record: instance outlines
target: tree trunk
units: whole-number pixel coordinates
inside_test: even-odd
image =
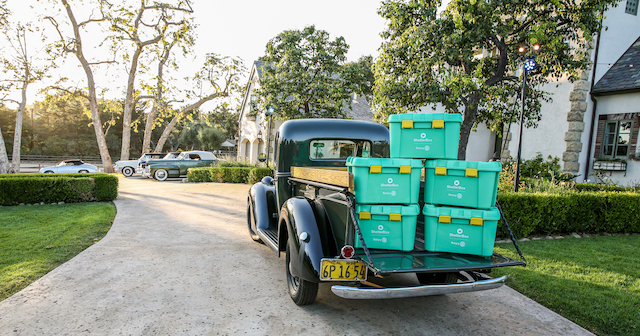
[[[151,140],[153,125],[155,122],[155,117],[157,113],[159,101],[156,101],[152,109],[147,116],[144,134],[142,150],[142,154],[151,152]]]
[[[6,174],[8,171],[9,166],[8,168],[9,163],[8,160],[8,156],[6,150],[4,139],[2,134],[1,127],[0,129],[0,174]]]
[[[166,126],[157,144],[155,152],[162,152],[163,147],[173,129],[181,116],[199,107],[204,103],[215,98],[222,97],[227,97],[229,94],[225,91],[221,92],[215,93],[200,99],[199,101],[184,108],[174,116],[170,123]]]
[[[75,39],[75,50],[73,51],[83,68],[87,77],[87,82],[89,94],[88,98],[90,103],[90,108],[92,115],[92,120],[99,150],[103,167],[104,173],[113,173],[114,171],[111,158],[108,149],[100,118],[98,106],[94,79],[91,66],[83,54],[82,41],[80,34],[79,27],[71,8],[67,0],[61,0],[64,6],[72,25]]]
[[[465,106],[462,125],[461,123],[460,133],[458,153],[458,160],[466,160],[466,152],[470,133],[474,125],[477,118],[478,100],[478,93],[470,95]]]
[[[120,160],[129,160],[130,153],[131,125],[132,114],[135,107],[134,99],[133,97],[135,77],[138,64],[138,59],[142,51],[142,47],[139,46],[134,53],[132,57],[131,67],[129,71],[124,105],[123,118],[123,127],[121,151]]]
[[[9,173],[16,173],[16,174],[20,172],[20,165],[21,141],[24,111],[26,106],[27,94],[27,87],[29,83],[29,78],[30,76],[27,68],[25,71],[25,77],[23,82],[23,86],[21,90],[21,101],[18,110],[16,114],[16,118],[14,138],[12,156],[12,160],[11,165],[9,169]]]

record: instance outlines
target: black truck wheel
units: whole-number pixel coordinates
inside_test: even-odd
[[[292,275],[290,271],[290,248],[287,242],[286,255],[286,271],[288,287],[290,296],[295,303],[299,306],[308,305],[314,302],[317,296],[318,288],[318,283],[313,283]]]
[[[416,275],[420,284],[426,285],[439,284],[449,284],[456,283],[458,278],[457,273],[453,272],[447,273],[417,273]]]
[[[248,229],[250,236],[253,240],[257,242],[262,243],[262,241],[257,234],[257,228],[255,220],[255,218],[251,204],[251,200],[249,199],[248,198],[247,205],[247,213]]]

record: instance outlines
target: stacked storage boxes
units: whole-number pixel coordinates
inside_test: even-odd
[[[492,255],[499,212],[495,207],[498,179],[501,166],[500,162],[484,162],[456,161],[460,126],[462,118],[459,114],[428,113],[426,114],[413,114],[391,115],[389,120],[391,154],[392,158],[413,159],[425,159],[425,185],[423,214],[425,215],[425,250],[432,252],[446,252],[470,254],[487,257]]]
[[[414,249],[414,244],[417,221],[417,217],[420,212],[420,208],[418,204],[422,164],[421,160],[405,159],[371,158],[349,157],[346,164],[350,173],[354,175],[356,206],[360,228],[368,248],[410,251]],[[362,247],[360,241],[356,238],[355,247]]]

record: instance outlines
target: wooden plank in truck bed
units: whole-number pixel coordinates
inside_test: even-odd
[[[354,182],[353,175],[346,171],[346,167],[344,168],[326,167],[328,168],[320,167],[291,167],[291,177],[297,178],[344,187],[348,188],[352,193],[354,189]]]

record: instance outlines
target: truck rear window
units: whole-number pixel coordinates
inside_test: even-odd
[[[366,157],[370,157],[371,143],[368,141],[359,140],[329,139],[331,140],[325,139],[321,140],[312,140],[310,143],[309,153],[312,160],[325,160],[346,159],[350,156]]]

